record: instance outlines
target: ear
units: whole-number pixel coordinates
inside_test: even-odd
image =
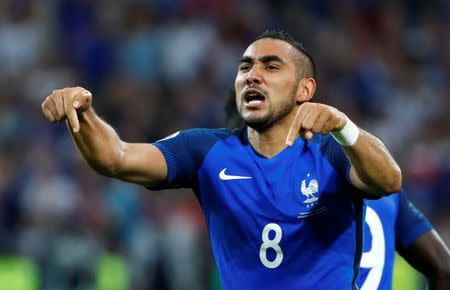
[[[316,87],[316,83],[315,79],[311,78],[301,78],[303,79],[299,80],[296,97],[297,102],[302,103],[306,101],[309,101],[313,96],[315,92]]]

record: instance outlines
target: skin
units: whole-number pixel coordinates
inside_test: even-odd
[[[433,230],[423,235],[416,240],[407,248],[399,251],[408,263],[425,276],[428,282],[429,290],[443,290],[450,289],[450,251],[436,231]]]
[[[346,116],[335,108],[322,104],[309,102],[315,92],[316,84],[315,79],[300,76],[298,71],[303,71],[298,53],[290,44],[280,40],[266,38],[254,42],[248,47],[243,56],[245,61],[240,64],[235,83],[235,87],[238,109],[243,119],[256,125],[248,128],[249,140],[253,147],[264,156],[273,157],[300,136],[309,139],[316,133],[324,134],[343,128],[347,121]],[[103,175],[149,186],[157,186],[167,178],[167,165],[161,152],[153,145],[141,143],[129,143],[122,141],[114,130],[95,113],[92,107],[92,94],[84,88],[74,87],[53,91],[42,104],[42,110],[46,118],[51,122],[58,122],[66,119],[69,131],[78,149],[94,170]],[[381,141],[362,130],[355,145],[343,148],[352,165],[350,176],[352,183],[363,191],[379,195],[389,194],[398,191],[401,185],[401,171]],[[256,107],[245,106],[244,96],[247,89],[257,90],[265,94],[265,100]]]
[[[129,143],[122,141],[112,127],[102,120],[95,112],[92,107],[92,94],[84,88],[78,87],[73,87],[53,91],[51,95],[46,98],[42,105],[43,113],[50,122],[57,122],[66,120],[67,126],[77,148],[92,168],[98,173],[106,176],[121,179],[130,182],[149,186],[158,185],[165,180],[167,173],[167,166],[163,155],[157,148],[150,144],[142,143]]]
[[[236,101],[239,113],[248,126],[248,133],[250,144],[261,154],[269,158],[274,156],[287,146],[292,145],[296,138],[300,136],[306,139],[312,138],[313,134],[325,134],[342,129],[346,125],[347,119],[344,113],[328,105],[310,102],[317,86],[314,78],[299,76],[298,72],[303,70],[298,51],[288,43],[277,39],[264,38],[256,41],[247,48],[240,63],[235,83]],[[350,173],[351,182],[360,189],[370,194],[377,195],[385,195],[400,189],[402,177],[400,169],[384,145],[379,139],[365,131],[361,130],[355,145],[342,147],[352,165]],[[250,89],[255,89],[264,94],[265,99],[261,106],[245,107],[245,92]]]

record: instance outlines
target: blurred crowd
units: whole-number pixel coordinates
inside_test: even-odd
[[[182,290],[218,289],[203,217],[194,195],[188,190],[152,192],[144,188],[99,176],[86,165],[73,145],[64,123],[48,124],[41,113],[41,103],[54,89],[79,85],[92,91],[94,108],[126,141],[151,142],[182,129],[194,127],[224,127],[224,104],[233,84],[239,57],[256,36],[267,29],[284,29],[299,39],[316,60],[318,68],[318,90],[314,100],[333,105],[346,113],[355,123],[380,137],[402,167],[405,187],[409,197],[431,220],[449,245],[450,237],[450,1],[311,0],[307,1],[208,0],[1,0],[0,9],[0,258],[0,289],[87,290],[91,289]]]

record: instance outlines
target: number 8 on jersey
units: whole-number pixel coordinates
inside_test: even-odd
[[[282,236],[282,232],[281,228],[278,224],[274,223],[269,223],[263,228],[262,235],[262,242],[259,253],[260,259],[263,265],[268,268],[272,269],[278,267],[281,263],[283,259],[283,253],[281,247],[279,246]],[[275,251],[276,255],[275,259],[271,262],[267,257],[267,249],[271,248]],[[271,231],[275,231],[275,235],[273,239],[268,238]]]

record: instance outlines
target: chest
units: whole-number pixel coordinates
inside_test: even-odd
[[[342,202],[342,198],[338,196],[346,189],[343,189],[342,179],[324,158],[312,152],[297,152],[297,154],[286,154],[273,159],[262,159],[254,158],[244,150],[232,151],[222,150],[220,154],[205,160],[199,175],[201,190],[201,198],[205,210],[226,211],[230,214],[241,216],[255,216],[269,220],[297,220],[321,214],[328,210],[331,204]]]

